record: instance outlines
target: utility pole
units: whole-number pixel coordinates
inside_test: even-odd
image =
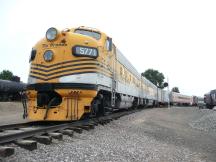
[[[168,108],[170,108],[170,97],[169,84],[169,80],[167,76],[167,80],[168,86],[167,85],[168,97]]]
[[[157,107],[159,107],[159,84],[158,83],[156,84],[157,90]]]

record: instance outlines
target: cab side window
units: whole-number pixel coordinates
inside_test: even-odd
[[[106,50],[109,50],[109,41],[107,39],[105,44],[106,46]]]
[[[106,47],[107,51],[112,51],[112,38],[107,37],[106,42]]]

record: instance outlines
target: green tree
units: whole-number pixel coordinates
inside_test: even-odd
[[[13,76],[13,73],[11,71],[7,70],[3,70],[0,74],[0,79],[7,80],[12,80]]]
[[[165,77],[164,77],[163,73],[162,73],[157,70],[151,69],[147,69],[146,71],[141,74],[141,75],[145,77],[149,80],[155,85],[161,88],[164,88],[164,81]]]
[[[172,90],[172,92],[180,93],[179,88],[177,87],[173,87]]]

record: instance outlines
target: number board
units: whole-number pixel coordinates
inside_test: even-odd
[[[74,46],[72,50],[74,56],[83,57],[88,57],[97,58],[98,56],[98,52],[97,48],[82,46]]]

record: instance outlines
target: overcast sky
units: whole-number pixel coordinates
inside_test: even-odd
[[[97,28],[106,33],[111,37],[116,45],[131,62],[140,73],[149,68],[157,69],[169,78],[170,88],[174,86],[179,87],[181,93],[192,95],[202,95],[212,89],[215,89],[216,78],[215,74],[216,34],[216,0],[202,0],[121,0],[61,0],[57,1],[53,0],[1,0],[0,3],[0,57],[0,72],[4,69],[10,70],[16,75],[20,76],[22,81],[26,82],[29,70],[29,64],[28,62],[31,49],[38,40],[45,36],[46,30],[50,27],[56,27],[60,29],[75,27],[83,25]]]

